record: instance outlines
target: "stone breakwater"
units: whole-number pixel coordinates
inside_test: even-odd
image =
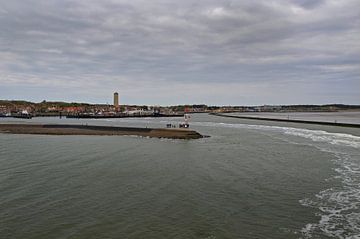
[[[114,135],[131,135],[138,136],[159,138],[180,139],[197,139],[205,137],[193,130],[185,129],[172,129],[150,128],[121,127],[103,126],[81,125],[50,124],[0,124],[0,133],[19,134],[31,134],[54,135],[105,135],[109,136]]]
[[[229,115],[218,113],[211,113],[211,115],[223,117],[235,118],[253,120],[269,121],[282,122],[289,122],[293,123],[310,124],[324,125],[331,126],[349,127],[356,128],[360,128],[360,124],[346,123],[329,122],[319,121],[299,120],[285,119],[271,118],[265,117],[247,116]]]

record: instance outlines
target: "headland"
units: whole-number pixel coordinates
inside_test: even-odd
[[[199,133],[193,130],[187,129],[172,129],[150,128],[121,127],[104,126],[84,125],[58,124],[0,124],[0,133],[19,134],[30,134],[53,135],[98,135],[113,136],[129,135],[138,136],[159,138],[178,139],[198,139],[204,137]]]

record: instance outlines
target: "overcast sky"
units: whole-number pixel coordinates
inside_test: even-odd
[[[48,100],[77,101],[96,103],[112,103],[112,92],[119,91],[121,104],[149,104],[170,105],[188,103],[203,103],[211,105],[311,104],[335,103],[360,104],[360,0],[232,0],[225,1],[213,0],[100,0],[36,0],[30,1],[0,0],[0,99],[22,99],[34,101]]]

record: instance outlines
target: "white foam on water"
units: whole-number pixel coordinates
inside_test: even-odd
[[[284,134],[296,136],[309,139],[316,142],[322,142],[332,144],[332,145],[347,146],[355,148],[360,148],[360,137],[349,134],[339,133],[331,133],[326,131],[320,130],[314,130],[297,128],[287,127],[274,126],[260,125],[238,124],[221,123],[209,122],[193,122],[192,125],[215,127],[220,127],[249,129],[253,129],[282,132]]]
[[[307,198],[299,201],[304,206],[318,208],[320,211],[319,215],[321,218],[319,222],[307,224],[302,230],[302,232],[305,238],[312,238],[312,235],[322,233],[330,237],[345,239],[353,239],[360,238],[360,170],[359,161],[346,154],[336,154],[337,158],[333,161],[336,166],[335,171],[339,174],[333,177],[341,180],[341,185],[338,187],[330,188],[317,193],[314,198]]]
[[[203,122],[198,126],[224,127],[263,130],[277,132],[287,135],[298,137],[311,140],[310,142],[303,142],[305,144],[317,147],[319,150],[331,153],[336,156],[333,162],[335,166],[334,170],[336,174],[333,178],[327,180],[339,180],[340,184],[335,187],[323,190],[315,195],[313,198],[306,198],[299,201],[304,206],[316,208],[319,212],[320,220],[316,223],[308,223],[301,231],[303,238],[318,238],[319,235],[324,235],[331,238],[348,239],[360,239],[360,150],[360,137],[349,134],[337,133],[332,133],[321,130],[314,130],[286,127],[259,125],[235,124]]]
[[[285,129],[285,134],[297,136],[310,139],[313,141],[318,142],[323,142],[328,143],[334,145],[345,146],[349,146],[355,148],[360,148],[360,137],[348,134],[336,133],[330,133],[325,131],[319,130],[298,129],[292,128],[289,128]]]

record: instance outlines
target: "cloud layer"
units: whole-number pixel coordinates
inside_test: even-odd
[[[71,1],[63,0],[11,1],[0,0],[0,99],[57,100],[110,103],[112,91],[119,91],[124,104],[169,104],[192,103],[249,105],[256,104],[335,103],[360,104],[360,2],[356,0],[280,0],[238,1],[184,0],[180,1],[112,0],[95,1],[83,0]]]

